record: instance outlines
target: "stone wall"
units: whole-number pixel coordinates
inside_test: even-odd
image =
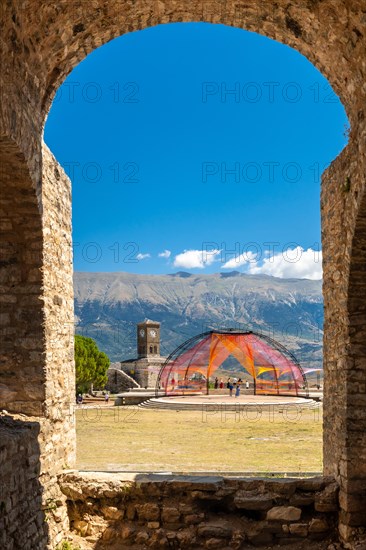
[[[120,474],[72,473],[60,475],[60,486],[67,499],[71,530],[96,549],[139,548],[218,548],[242,548],[247,545],[264,546],[275,544],[298,544],[308,541],[304,548],[311,548],[312,541],[329,540],[335,533],[338,505],[338,486],[332,478],[287,479],[233,478],[135,474],[128,477]]]
[[[58,466],[73,466],[75,459],[75,428],[74,421],[75,385],[74,358],[74,324],[72,247],[71,230],[71,182],[45,145],[43,145],[43,178],[42,185],[43,263],[42,267],[43,283],[42,295],[45,335],[43,361],[45,396],[43,409],[45,418],[53,422],[55,429],[54,450],[57,458]]]
[[[140,358],[135,361],[121,362],[121,368],[136,380],[140,387],[144,388],[155,389],[160,371],[162,366],[165,362],[166,358],[159,355],[154,356],[149,356]]]
[[[59,442],[63,435],[62,430],[49,419],[19,415],[9,415],[3,412],[0,415],[0,548],[5,550],[43,550],[47,548],[55,548],[65,537],[68,532],[69,524],[65,497],[60,490],[56,474],[66,467],[67,451]]]
[[[334,475],[342,487],[341,491],[343,512],[340,517],[340,532],[346,540],[357,532],[357,526],[365,525],[366,487],[366,418],[364,411],[366,400],[366,350],[364,342],[366,321],[366,257],[365,250],[366,226],[363,220],[366,213],[366,208],[358,210],[357,205],[365,192],[366,154],[360,148],[360,143],[351,137],[350,144],[333,163],[323,176],[322,193],[323,292],[324,296],[324,438],[323,444],[325,473]],[[366,144],[366,126],[362,116],[358,128],[359,135]],[[357,212],[362,215],[357,221]],[[355,235],[356,226],[359,234]]]
[[[4,448],[1,458],[6,462],[0,470],[0,480],[2,491],[1,501],[6,503],[7,520],[3,534],[8,543],[0,548],[19,548],[24,546],[18,542],[29,533],[29,541],[23,548],[46,548],[51,540],[53,548],[61,539],[67,526],[65,500],[59,489],[56,476],[62,469],[73,467],[75,460],[75,434],[74,415],[75,385],[73,347],[73,303],[70,182],[48,149],[44,145],[42,191],[37,204],[31,192],[24,192],[20,185],[24,178],[24,165],[21,172],[14,167],[14,177],[4,181],[7,185],[1,197],[7,217],[3,218],[2,230],[3,262],[0,266],[1,287],[0,294],[2,305],[0,316],[2,321],[1,342],[0,410],[5,409],[12,413],[20,413],[13,418],[5,415],[1,419]],[[43,214],[39,219],[39,204],[42,204]],[[21,499],[18,507],[15,494]],[[43,528],[47,518],[47,529]],[[37,526],[38,535],[33,532]],[[9,502],[13,503],[8,511]]]
[[[43,488],[39,480],[40,468],[40,450],[38,442],[40,427],[39,422],[34,422],[0,417],[0,547],[9,550],[15,550],[19,548],[26,550],[45,547],[48,536],[48,526],[45,520],[45,513],[42,509]]]
[[[297,49],[321,70],[343,102],[351,124],[350,143],[326,173],[322,183],[322,236],[324,260],[325,342],[324,458],[325,472],[334,475],[341,486],[341,536],[349,541],[365,525],[366,451],[365,383],[366,379],[365,340],[366,304],[366,184],[365,180],[366,18],[364,0],[310,0],[245,2],[241,0],[135,0],[96,0],[85,2],[79,0],[37,1],[8,0],[0,4],[2,29],[0,47],[0,143],[2,238],[0,273],[1,327],[0,384],[0,405],[12,411],[38,417],[40,425],[40,458],[44,487],[54,487],[55,472],[72,463],[75,445],[72,407],[68,404],[73,398],[73,372],[71,323],[73,318],[71,264],[70,186],[66,177],[43,143],[43,126],[49,107],[58,87],[73,67],[94,49],[117,36],[158,24],[181,21],[203,21],[226,24],[260,33]],[[21,519],[14,517],[13,523],[21,526]]]
[[[0,548],[8,550],[17,550],[21,548],[25,550],[40,550],[48,547],[49,540],[55,541],[53,547],[61,541],[68,529],[68,520],[65,496],[61,493],[55,476],[51,477],[49,463],[46,471],[42,464],[46,446],[50,443],[45,440],[45,436],[50,430],[50,425],[46,425],[36,417],[12,416],[0,414]]]
[[[43,365],[43,356],[45,341],[45,334],[43,328],[43,310],[40,298],[42,294],[42,225],[37,198],[31,183],[28,167],[23,156],[9,140],[3,139],[0,142],[0,325],[0,408],[32,415],[41,415],[44,406],[45,392]]]

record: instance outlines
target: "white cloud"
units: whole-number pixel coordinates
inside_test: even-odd
[[[171,251],[169,250],[165,250],[157,255],[159,256],[157,257],[165,258],[169,258],[171,255]]]
[[[180,267],[188,269],[196,268],[200,268],[202,269],[209,265],[218,260],[217,256],[219,255],[221,251],[216,249],[207,251],[199,250],[187,250],[175,256],[173,265],[176,267]]]
[[[226,262],[222,265],[222,269],[234,269],[244,265],[248,263],[252,263],[256,261],[257,255],[250,251],[246,251],[246,252],[238,256],[236,256]]]
[[[139,253],[139,255],[138,253],[136,257],[138,261],[139,260],[143,260],[151,257],[152,256],[148,253],[142,254],[144,253]]]
[[[300,246],[266,257],[260,266],[256,263],[250,266],[248,272],[251,274],[265,274],[283,278],[293,278],[322,279],[322,252],[314,250],[310,248],[305,250]]]

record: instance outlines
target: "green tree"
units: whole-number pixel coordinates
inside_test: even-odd
[[[99,350],[95,341],[91,338],[79,335],[75,335],[75,356],[76,378],[76,389],[77,393],[83,393],[89,391],[92,385],[96,389],[103,389],[107,381],[107,370],[110,364],[110,361],[107,355]]]

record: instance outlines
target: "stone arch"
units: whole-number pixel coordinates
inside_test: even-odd
[[[363,362],[360,340],[364,313],[359,309],[357,293],[364,290],[359,275],[364,255],[362,232],[364,225],[360,204],[365,190],[365,50],[364,9],[362,0],[352,0],[342,3],[331,0],[308,0],[297,5],[286,0],[246,3],[241,0],[156,0],[150,2],[121,0],[84,2],[69,0],[43,3],[9,0],[2,8],[3,25],[1,58],[2,74],[0,84],[3,97],[0,103],[0,135],[4,136],[3,184],[18,196],[15,170],[22,166],[27,176],[22,176],[24,196],[32,197],[32,221],[38,236],[41,226],[43,280],[33,273],[42,310],[29,288],[24,295],[36,312],[34,325],[41,335],[45,381],[44,402],[51,419],[56,413],[55,408],[72,388],[72,347],[63,330],[72,320],[70,193],[68,180],[42,142],[44,120],[56,90],[73,67],[95,48],[122,34],[162,23],[202,21],[225,24],[259,33],[289,45],[304,54],[327,78],[345,106],[351,125],[349,144],[322,177],[322,235],[324,263],[325,335],[324,339],[325,373],[324,472],[335,476],[341,485],[342,536],[351,538],[351,527],[362,525],[363,485],[366,480],[366,458],[359,469],[358,483],[351,483],[351,471],[357,457],[365,457],[364,436],[357,437],[351,422],[365,408],[362,399],[352,399],[358,391],[354,373]],[[4,294],[12,294],[11,272],[13,266],[3,266]],[[14,337],[14,351],[8,343],[7,357],[20,357],[21,339],[19,334]],[[19,238],[18,249],[26,250],[31,235],[25,231]],[[63,462],[62,445],[69,446],[71,442],[66,438],[59,444],[55,467]],[[21,322],[12,316],[13,329]],[[60,383],[62,372],[66,373],[65,383]],[[34,196],[39,201],[37,214]],[[16,206],[12,223],[16,221]]]
[[[62,27],[57,16],[51,22],[50,31],[55,31],[64,49],[61,59],[59,49],[51,50],[42,71],[43,77],[47,75],[44,84],[41,106],[42,116],[46,115],[57,89],[72,69],[92,51],[107,42],[128,32],[133,32],[161,24],[179,22],[197,22],[218,23],[258,33],[294,48],[308,58],[323,74],[329,81],[341,99],[350,117],[351,116],[352,94],[352,86],[345,86],[345,76],[350,73],[348,64],[353,60],[343,58],[342,38],[331,30],[341,18],[344,27],[352,33],[349,39],[352,43],[347,45],[348,50],[361,49],[362,43],[360,35],[357,6],[354,10],[350,6],[340,5],[336,8],[331,1],[321,2],[312,0],[301,6],[295,6],[284,1],[275,4],[270,0],[265,0],[259,5],[242,5],[239,0],[194,0],[188,4],[178,4],[174,2],[154,2],[144,5],[139,2],[129,5],[121,0],[112,4],[104,3],[103,10],[100,5],[91,7],[75,6],[72,23]]]

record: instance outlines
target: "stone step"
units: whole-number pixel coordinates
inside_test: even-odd
[[[164,401],[154,398],[150,398],[140,403],[138,406],[143,409],[175,410],[178,411],[186,410],[195,411],[209,410],[210,409],[214,410],[220,407],[225,407],[225,410],[238,410],[238,407],[249,409],[258,410],[258,406],[263,410],[273,409],[277,411],[282,411],[285,409],[302,407],[300,409],[316,409],[320,407],[320,403],[310,399],[305,402],[301,403],[295,401],[294,403],[288,402],[284,404],[278,403],[245,403],[241,402],[225,403],[216,402],[218,403],[188,403],[171,401],[171,402]]]

